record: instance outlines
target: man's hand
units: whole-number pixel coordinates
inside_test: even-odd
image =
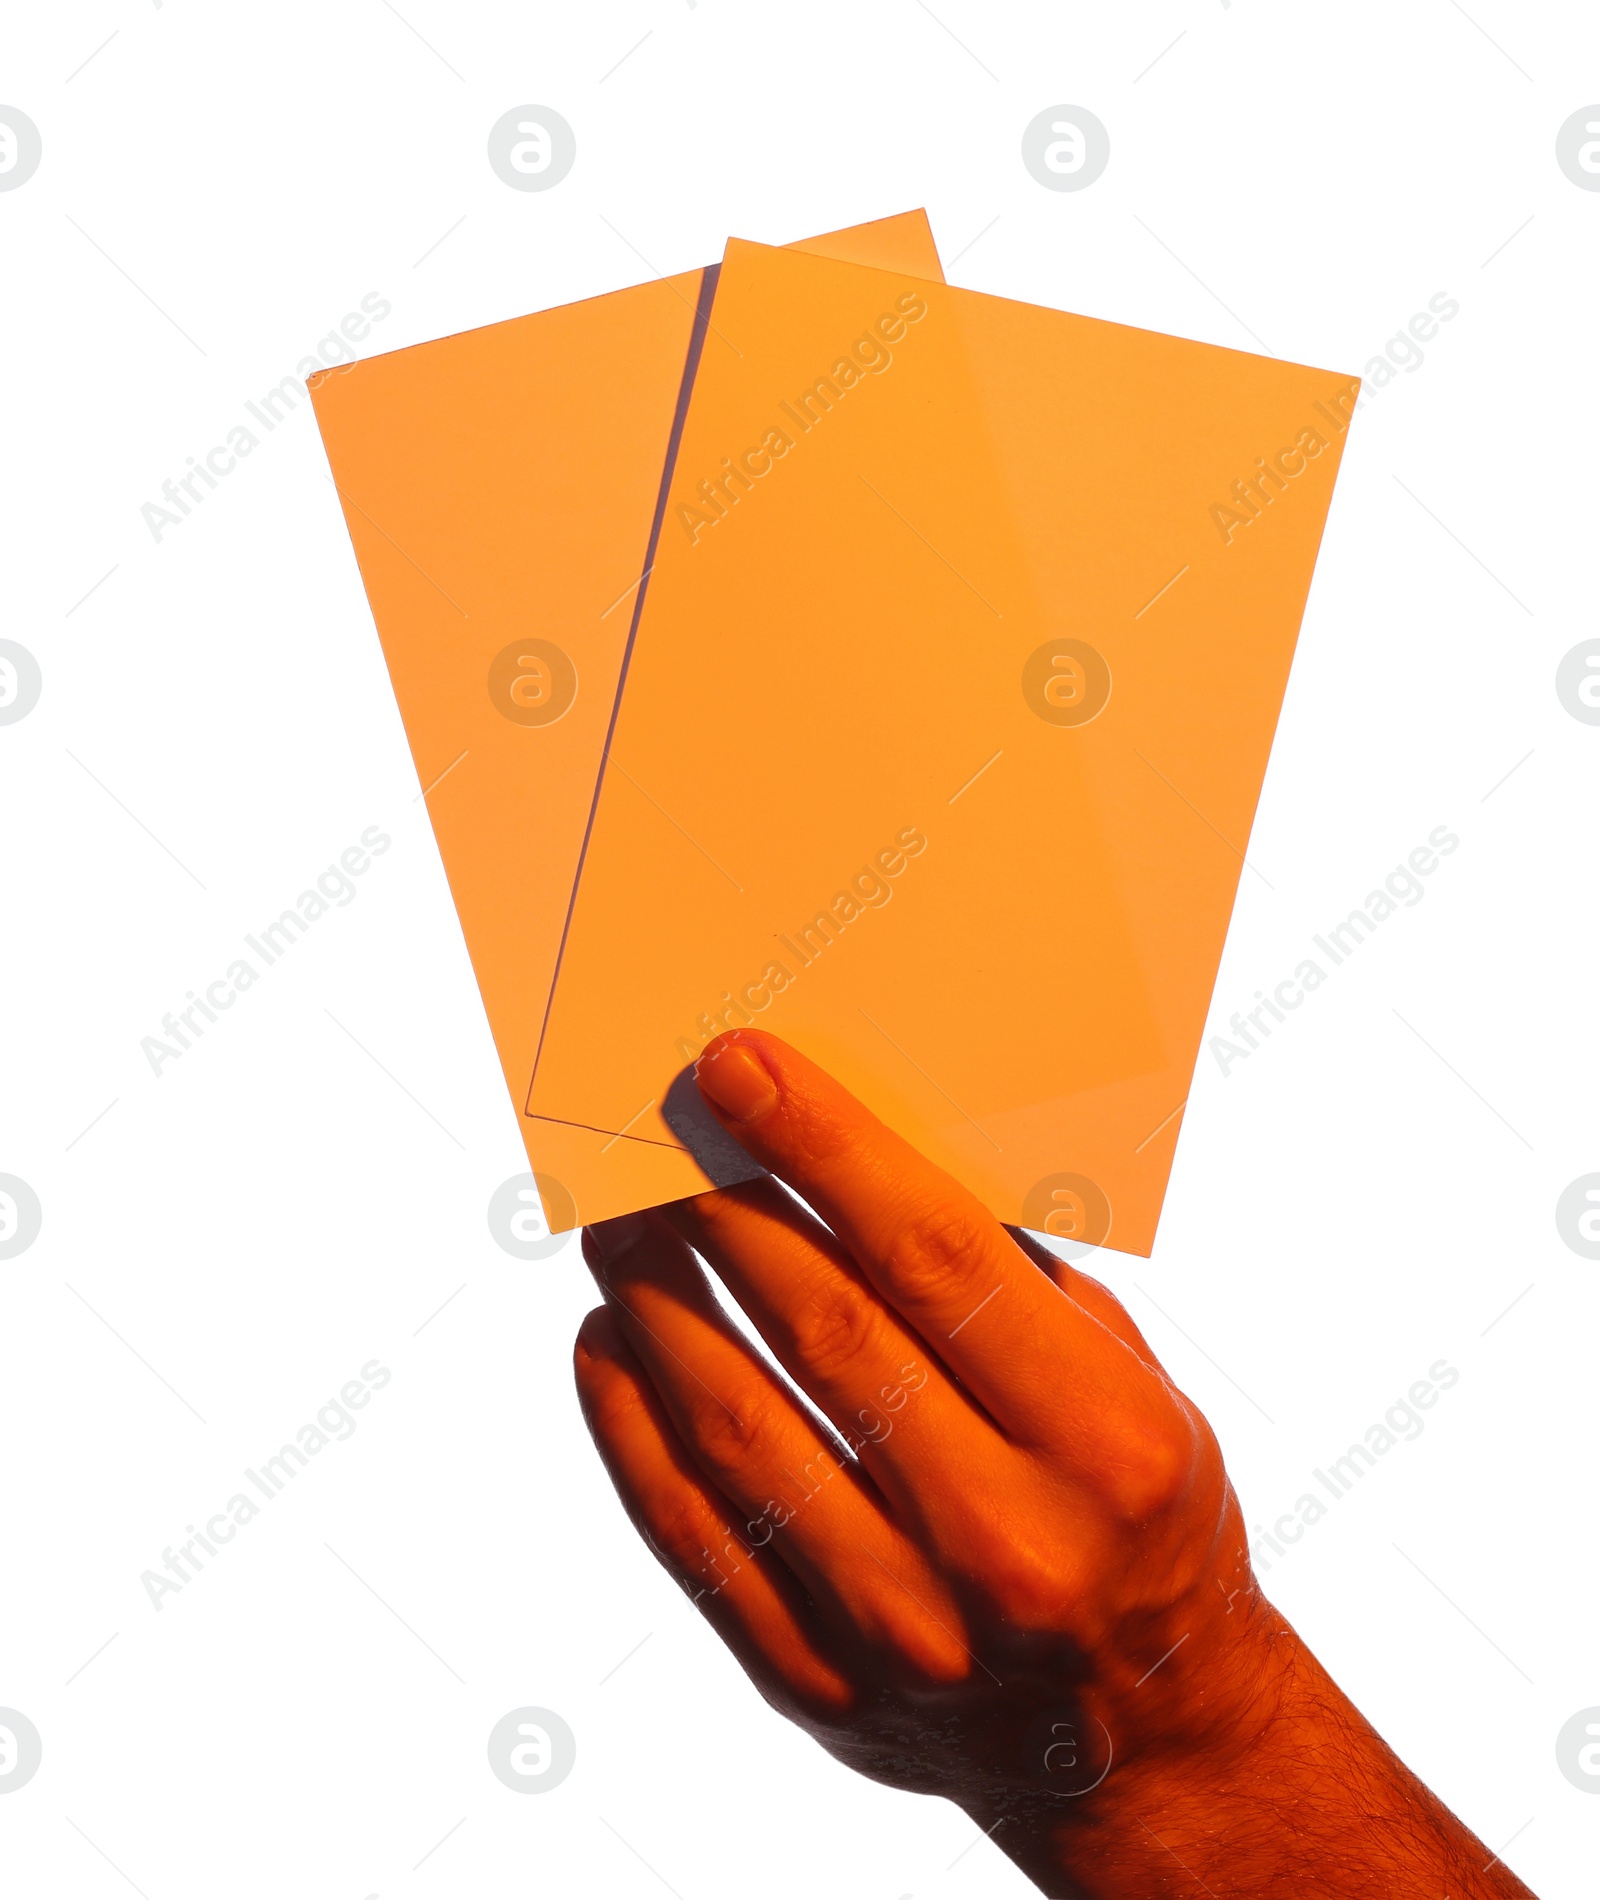
[[[793,1049],[757,1031],[714,1042],[696,1069],[701,1091],[728,1130],[816,1213],[767,1179],[587,1229],[583,1248],[606,1299],[583,1323],[575,1356],[580,1397],[602,1457],[636,1525],[771,1702],[851,1766],[882,1781],[955,1800],[1050,1894],[1326,1894],[1508,1896],[1526,1893],[1387,1751],[1261,1595],[1249,1567],[1243,1523],[1210,1426],[1170,1382],[1129,1316],[1106,1289],[1009,1229]],[[833,1428],[822,1426],[723,1316],[695,1254],[709,1262],[784,1368]]]

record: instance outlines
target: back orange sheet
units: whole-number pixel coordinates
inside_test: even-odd
[[[311,397],[512,1101],[520,1110],[545,1012],[614,703],[683,403],[704,351],[725,348],[705,323],[715,271],[693,272],[381,356],[317,376]],[[625,1206],[655,1204],[702,1188],[704,1175],[673,1137],[614,1134],[517,1117],[554,1228]],[[817,254],[882,264],[919,279],[943,276],[924,213],[917,211],[807,241]]]
[[[1355,395],[1353,378],[912,280],[908,274],[732,242],[709,318],[715,335],[696,380],[527,1109],[624,1139],[703,1143],[689,1067],[710,1035],[753,1021],[796,1043],[1011,1222],[1148,1253]],[[644,1180],[583,1213],[614,1214],[653,1198]],[[727,1151],[702,1146],[705,1179],[718,1179]]]

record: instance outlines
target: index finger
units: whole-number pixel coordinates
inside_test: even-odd
[[[977,1197],[891,1130],[822,1070],[770,1033],[743,1029],[714,1040],[695,1068],[699,1088],[725,1128],[821,1215],[879,1292],[944,1360],[1003,1428],[1029,1439],[1059,1419],[1069,1395],[1075,1412],[1098,1393],[1127,1402],[1131,1386],[1161,1383],[1142,1361],[1039,1270]]]

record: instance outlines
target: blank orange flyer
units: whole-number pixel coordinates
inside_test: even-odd
[[[705,1041],[752,1022],[795,1043],[1010,1222],[1148,1253],[1358,385],[1347,376],[1008,301],[883,269],[735,241],[727,248],[526,1107],[609,1140],[702,1145],[705,1122],[688,1075]],[[712,1142],[701,1155],[710,1179],[726,1159]]]
[[[522,1106],[594,795],[600,762],[681,409],[706,343],[712,272],[695,271],[375,357],[315,378],[314,407],[514,1109]],[[675,1140],[602,1134],[516,1115],[555,1227],[612,1206],[667,1200],[704,1185],[700,1171]],[[925,215],[916,211],[808,241],[819,251],[937,280],[942,274]]]

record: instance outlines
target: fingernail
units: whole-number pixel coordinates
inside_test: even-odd
[[[706,1098],[737,1123],[748,1125],[763,1119],[779,1102],[778,1090],[769,1072],[751,1049],[739,1043],[729,1042],[696,1064],[695,1075],[698,1086]]]
[[[588,1229],[603,1261],[614,1260],[644,1237],[649,1227],[648,1213],[634,1212],[619,1217],[591,1224]]]

